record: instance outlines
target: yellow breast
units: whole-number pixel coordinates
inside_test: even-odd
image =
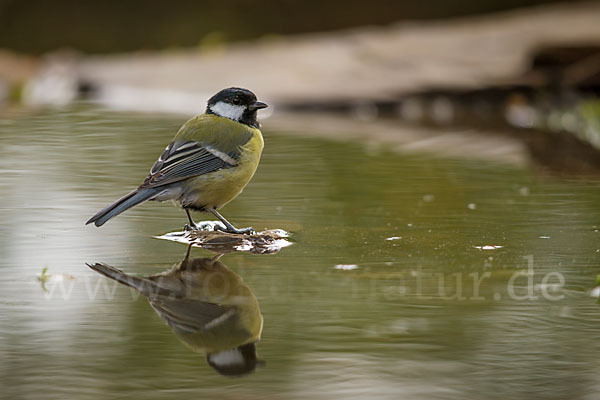
[[[264,144],[263,138],[261,132],[257,129],[253,129],[253,135],[251,139],[240,148],[240,156],[237,166],[220,170],[215,172],[193,178],[189,185],[185,185],[191,189],[186,191],[181,198],[182,203],[194,204],[196,207],[215,208],[220,208],[238,196],[249,182],[253,176],[258,166]]]

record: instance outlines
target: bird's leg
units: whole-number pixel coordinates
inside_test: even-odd
[[[240,234],[250,234],[256,231],[251,227],[239,229],[236,228],[219,213],[214,209],[210,209],[210,213],[211,212],[226,226],[226,230],[220,227],[216,227],[216,229],[224,231],[224,232]]]
[[[189,259],[191,253],[192,245],[190,244],[187,249],[186,254],[183,261],[182,262],[180,268],[181,270],[185,270],[186,269],[188,265]]]
[[[194,221],[193,220],[188,209],[186,208],[184,208],[185,211],[187,215],[189,221],[189,225],[187,224],[185,225],[184,230],[188,230],[192,229],[193,230],[197,230],[198,228]]]

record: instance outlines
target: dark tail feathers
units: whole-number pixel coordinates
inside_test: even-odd
[[[102,226],[105,222],[132,207],[155,196],[160,190],[158,189],[136,189],[103,209],[96,214],[87,221],[86,224],[94,223],[98,227]]]
[[[103,263],[97,263],[93,264],[86,264],[88,267],[101,274],[120,283],[135,289],[141,293],[147,296],[154,291],[153,289],[156,285],[155,283],[146,279],[129,275],[118,269]]]
[[[127,274],[121,270],[103,263],[97,263],[93,264],[85,264],[95,271],[103,275],[120,283],[135,289],[143,295],[147,297],[154,298],[158,296],[176,296],[178,292],[161,285],[162,276],[159,276],[157,280],[153,277],[147,278],[141,278]]]

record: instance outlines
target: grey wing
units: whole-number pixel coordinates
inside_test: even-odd
[[[173,300],[157,298],[153,298],[148,300],[155,311],[171,328],[180,333],[192,333],[204,331],[210,329],[217,324],[235,316],[235,309],[230,306],[224,306],[216,304],[185,299],[173,299]]]
[[[227,153],[222,152],[212,146],[206,145],[193,141],[187,142],[172,142],[165,150],[154,164],[144,182],[140,187],[144,188],[161,186],[167,184],[179,181],[191,177],[201,175],[236,166],[239,155],[237,152]]]

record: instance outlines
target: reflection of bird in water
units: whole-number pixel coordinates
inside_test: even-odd
[[[185,259],[179,264],[164,273],[144,278],[133,277],[113,267],[99,263],[87,266],[110,278],[135,289],[146,297],[159,316],[168,324],[179,339],[193,351],[205,353],[209,365],[222,375],[234,376],[246,374],[253,371],[263,361],[257,360],[255,344],[260,338],[263,322],[257,299],[239,275],[227,268],[217,257],[189,259],[190,247]]]

